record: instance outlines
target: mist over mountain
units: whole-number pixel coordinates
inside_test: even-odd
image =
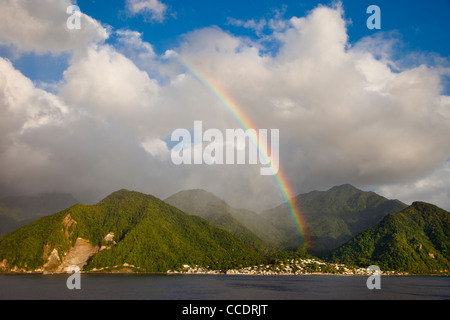
[[[292,248],[299,254],[319,254],[325,259],[356,266],[379,265],[384,270],[393,270],[417,273],[444,273],[449,270],[450,234],[450,214],[434,205],[418,202],[409,207],[396,200],[389,200],[374,193],[362,191],[350,185],[342,185],[326,191],[315,191],[297,196],[310,237],[307,249],[300,241],[293,221],[285,204],[259,214],[248,210],[234,209],[216,195],[203,190],[188,190],[177,193],[163,201],[153,196],[126,190],[121,190],[113,193],[95,205],[77,204],[57,213],[39,219],[7,235],[0,239],[0,272],[65,272],[70,265],[78,265],[83,271],[124,272],[165,272],[169,270],[180,270],[185,265],[197,265],[216,270],[225,270],[239,266],[249,266],[272,261],[278,257],[292,256]],[[14,210],[6,210],[0,202],[0,211],[5,222],[16,221]]]
[[[301,208],[302,219],[305,220],[310,239],[309,248],[313,253],[320,254],[325,253],[341,245],[360,232],[376,224],[389,213],[398,212],[408,206],[397,200],[389,200],[372,192],[362,191],[350,185],[341,185],[326,191],[315,191],[297,196],[296,200]],[[233,208],[214,194],[201,190],[188,190],[176,194],[164,200],[185,212],[203,217],[218,227],[223,227],[228,231],[245,229],[250,231],[269,245],[285,249],[293,249],[304,244],[301,241],[293,219],[286,203],[259,214],[249,210]]]
[[[232,207],[226,202],[212,193],[202,190],[197,189],[182,191],[173,195],[164,201],[190,214],[202,217],[219,227],[220,226],[229,230],[237,230],[236,234],[241,233],[248,234],[248,231],[263,241],[268,245],[277,245],[277,242],[273,240],[278,236],[279,231],[269,223],[259,214],[253,211],[246,209],[237,209]]]
[[[26,219],[51,214],[60,211],[77,203],[77,201],[71,194],[61,193],[44,193],[44,194],[25,196],[13,196],[0,198],[0,203],[9,208],[16,210],[17,219]]]
[[[334,187],[327,191],[314,191],[297,196],[296,201],[300,208],[301,215],[307,226],[305,232],[309,234],[311,250],[317,254],[324,253],[341,245],[360,232],[376,224],[389,213],[397,212],[407,207],[407,205],[397,200],[389,200],[373,192],[362,191],[349,184]],[[301,245],[294,222],[287,204],[283,204],[277,207],[262,213],[262,217],[281,232],[282,237],[276,240],[285,248],[294,247]]]
[[[12,196],[0,198],[0,237],[38,219],[38,218],[58,212],[67,208],[77,203],[77,200],[72,195],[63,193],[46,193],[44,194],[25,196]]]
[[[240,209],[235,209],[230,206],[223,200],[211,193],[203,190],[189,190],[177,193],[164,200],[167,203],[189,214],[201,217],[205,219],[215,226],[229,232],[248,245],[261,249],[264,245],[263,241],[249,229],[238,219],[242,216],[255,214],[248,210]]]

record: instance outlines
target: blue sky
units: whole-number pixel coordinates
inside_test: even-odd
[[[263,0],[223,1],[197,0],[188,2],[171,0],[163,1],[167,7],[163,21],[150,21],[141,15],[131,15],[127,12],[125,1],[95,0],[78,0],[77,3],[82,12],[109,26],[114,30],[124,29],[142,32],[143,39],[152,45],[156,53],[162,55],[166,50],[176,48],[185,34],[206,27],[216,26],[235,35],[256,39],[260,36],[252,30],[230,24],[230,18],[243,21],[264,19],[268,20],[278,15],[285,20],[295,16],[300,17],[305,15],[320,3],[312,0],[294,1]],[[381,33],[400,40],[396,54],[398,58],[412,52],[431,54],[448,59],[450,55],[450,43],[449,39],[450,23],[448,16],[450,9],[450,0],[416,1],[398,0],[394,1],[384,0],[342,0],[345,13],[345,18],[348,22],[348,32],[350,45],[365,37]],[[14,60],[14,65],[26,75],[35,81],[52,82],[60,80],[63,72],[67,67],[68,56],[36,55],[32,53],[15,58],[13,54],[6,49],[0,47],[0,54]],[[365,11],[370,4],[377,4],[382,9],[382,30],[369,30],[366,26],[366,21],[369,16]],[[450,93],[450,79],[444,76],[445,93]],[[411,65],[423,62],[408,59],[404,62]],[[113,44],[115,38],[113,32],[107,42]],[[332,5],[334,1],[322,1],[321,4]],[[261,33],[273,32],[266,27]],[[428,60],[431,65],[437,62]]]
[[[130,17],[125,13],[123,1],[96,0],[77,0],[81,10],[91,16],[118,29],[125,28],[143,31],[145,40],[153,44],[160,52],[170,48],[177,43],[179,36],[193,30],[214,25],[227,30],[238,31],[227,24],[229,18],[244,20],[264,18],[270,18],[276,11],[283,12],[284,19],[294,16],[303,16],[309,11],[316,7],[318,3],[329,5],[334,1],[322,1],[304,0],[300,1],[258,0],[222,0],[212,1],[208,0],[178,1],[168,0],[163,2],[168,6],[167,16],[163,23],[146,23],[140,16]],[[448,33],[450,29],[450,20],[448,16],[450,9],[450,0],[436,0],[430,1],[418,0],[414,1],[402,0],[391,1],[387,0],[342,0],[346,19],[352,21],[349,27],[350,42],[354,42],[365,36],[371,35],[375,32],[366,28],[366,21],[368,17],[366,10],[369,5],[376,4],[382,9],[382,31],[398,31],[401,35],[409,50],[420,50],[439,53],[445,57],[450,56],[450,41],[448,41]]]

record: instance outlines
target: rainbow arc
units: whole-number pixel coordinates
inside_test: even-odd
[[[250,118],[225,90],[221,89],[220,86],[215,83],[213,77],[208,77],[181,59],[178,55],[174,55],[175,60],[181,65],[200,83],[211,93],[212,93],[229,112],[244,131],[251,129],[257,129],[254,125]],[[290,214],[296,227],[299,238],[301,243],[309,244],[309,238],[305,221],[302,216],[300,208],[288,179],[281,166],[280,165],[277,171],[272,169],[275,174],[273,176],[282,196],[286,203]],[[257,146],[260,153],[272,166],[267,146],[267,144],[259,144],[257,134],[253,133],[249,135],[249,139]],[[257,132],[259,130],[253,130],[253,132]]]

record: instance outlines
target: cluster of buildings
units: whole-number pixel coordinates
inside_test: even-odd
[[[288,260],[282,261],[272,265],[262,265],[228,270],[226,274],[245,275],[301,275],[310,274],[325,273],[323,269],[325,269],[326,263],[313,259],[292,259]]]
[[[184,265],[182,269],[177,271],[168,270],[167,274],[222,274],[224,273],[228,275],[297,275],[320,274],[360,275],[362,276],[374,274],[372,273],[374,272],[366,268],[354,268],[348,267],[342,264],[333,264],[327,263],[314,259],[288,259],[290,260],[280,261],[274,264],[264,264],[227,270],[226,272],[219,270],[212,270],[203,267]],[[398,273],[391,271],[385,271],[378,273],[384,275],[393,275]]]
[[[220,270],[210,270],[209,268],[205,268],[197,265],[195,266],[183,265],[182,269],[177,271],[175,270],[171,270],[167,271],[167,274],[219,274],[224,273]]]

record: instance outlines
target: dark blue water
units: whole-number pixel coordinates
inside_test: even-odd
[[[67,290],[66,281],[69,276],[63,275],[54,276],[32,275],[0,275],[0,299],[34,299],[69,300],[73,299],[96,300],[119,300],[264,300],[386,300],[390,299],[403,300],[450,300],[450,277],[381,277],[381,290],[368,290],[366,284],[367,277],[325,276],[270,276],[180,275],[94,275],[82,274],[81,279],[81,290]]]

